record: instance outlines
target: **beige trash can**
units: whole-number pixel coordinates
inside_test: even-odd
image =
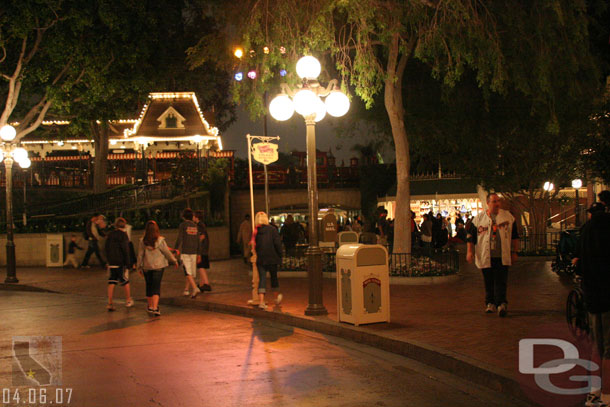
[[[339,246],[341,246],[345,244],[357,244],[359,240],[359,234],[358,232],[350,231],[343,231],[345,232],[340,232],[338,235],[338,242]]]
[[[337,303],[339,322],[346,322],[356,325],[383,322],[390,322],[390,301],[388,255],[386,248],[381,245],[345,244],[338,248],[336,255]]]

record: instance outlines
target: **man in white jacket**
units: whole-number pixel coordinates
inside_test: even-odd
[[[487,211],[478,214],[473,220],[472,225],[467,234],[467,261],[472,264],[473,258],[477,267],[482,270],[485,286],[485,293],[486,313],[497,312],[500,317],[504,317],[507,312],[507,302],[506,293],[507,287],[508,269],[517,259],[517,254],[519,239],[514,217],[509,211],[500,209],[501,203],[500,197],[494,192],[487,195]]]

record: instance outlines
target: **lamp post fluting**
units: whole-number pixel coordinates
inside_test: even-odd
[[[574,207],[575,215],[575,227],[580,227],[580,218],[579,197],[579,190],[582,186],[582,180],[580,179],[576,179],[572,180],[572,187],[574,188],[575,192],[575,209]]]
[[[336,117],[343,116],[349,110],[349,98],[339,90],[337,80],[331,80],[326,88],[322,87],[317,80],[321,67],[317,59],[311,56],[305,56],[298,61],[296,66],[297,74],[304,80],[297,90],[292,89],[286,84],[282,84],[282,93],[274,98],[269,105],[271,116],[280,121],[288,120],[295,111],[305,118],[306,130],[307,168],[309,222],[308,233],[309,245],[306,252],[307,260],[309,296],[309,303],[305,311],[305,315],[324,315],[328,313],[323,304],[323,284],[321,256],[322,252],[319,246],[318,225],[318,196],[316,163],[317,159],[315,133],[315,123],[323,119],[327,113]],[[327,99],[322,103],[322,97]]]
[[[0,148],[0,161],[4,161],[5,168],[6,192],[6,232],[7,236],[6,249],[7,256],[6,261],[6,276],[5,283],[18,283],[19,281],[16,276],[16,262],[14,238],[13,208],[12,201],[12,170],[15,160],[23,168],[28,168],[31,164],[26,150],[11,143],[16,138],[16,131],[11,125],[5,125],[0,130],[0,137],[2,140],[2,144]]]

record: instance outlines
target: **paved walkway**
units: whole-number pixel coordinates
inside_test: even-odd
[[[571,281],[559,277],[550,270],[550,262],[540,259],[520,259],[510,272],[508,290],[509,312],[506,318],[484,313],[483,282],[479,271],[474,266],[463,264],[458,281],[442,284],[422,286],[391,285],[391,323],[374,324],[357,327],[337,322],[335,279],[324,280],[324,302],[329,314],[323,317],[308,317],[304,315],[308,296],[306,278],[279,278],[284,300],[281,306],[266,312],[248,307],[245,302],[250,298],[250,279],[247,266],[240,259],[212,262],[210,275],[213,291],[195,299],[183,298],[184,276],[170,268],[165,274],[162,289],[162,297],[169,303],[274,319],[323,332],[329,326],[328,333],[375,345],[373,338],[377,338],[379,347],[409,356],[443,369],[467,376],[479,382],[491,378],[486,385],[522,397],[518,382],[518,341],[532,335],[544,326],[551,325],[564,327],[565,323],[564,310],[565,299],[572,286]],[[106,293],[105,272],[98,267],[87,270],[32,268],[22,268],[17,270],[20,284],[66,293],[103,297]],[[145,299],[144,281],[136,274],[131,277],[133,294],[136,299]],[[122,290],[118,289],[118,298],[123,299]]]

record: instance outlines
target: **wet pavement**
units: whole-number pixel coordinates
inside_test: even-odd
[[[391,285],[391,322],[365,325],[352,329],[351,325],[337,322],[335,279],[324,278],[324,304],[330,314],[319,317],[304,316],[308,298],[306,278],[280,277],[280,287],[285,299],[280,307],[270,308],[268,312],[250,309],[245,302],[250,298],[251,278],[248,274],[248,268],[240,259],[212,262],[210,276],[213,291],[193,299],[181,297],[185,279],[182,274],[170,268],[165,272],[161,297],[184,307],[209,305],[211,309],[222,310],[223,305],[228,312],[269,318],[270,313],[284,318],[280,322],[290,323],[290,319],[349,328],[356,333],[348,337],[358,342],[360,332],[390,341],[391,345],[380,348],[407,355],[420,355],[423,348],[427,353],[419,360],[479,382],[488,371],[502,380],[484,384],[495,389],[502,390],[514,395],[519,386],[518,359],[519,340],[540,333],[540,328],[548,325],[566,327],[564,312],[566,297],[573,284],[569,279],[561,278],[550,270],[550,260],[530,258],[521,260],[510,269],[508,285],[509,312],[506,318],[484,313],[483,281],[479,270],[465,263],[461,269],[459,280],[436,285]],[[90,297],[104,298],[106,291],[105,272],[98,268],[84,270],[33,268],[17,269],[21,285]],[[131,279],[134,298],[143,301],[145,292],[143,279],[135,273]],[[480,372],[469,377],[468,366],[474,366]],[[340,337],[345,330],[334,330],[332,334]],[[123,293],[118,289],[118,301],[122,301]],[[146,307],[141,301],[136,307]],[[0,291],[3,296],[7,291]]]
[[[117,307],[116,312],[105,312],[103,298],[80,295],[33,292],[4,291],[0,297],[0,311],[4,318],[0,330],[0,385],[7,402],[0,405],[37,405],[44,391],[45,405],[96,406],[429,406],[443,405],[462,406],[509,406],[521,404],[489,390],[397,355],[341,339],[272,322],[177,307],[163,307],[161,318],[149,317],[140,304],[133,308]],[[57,339],[48,339],[45,346],[31,337],[33,357],[54,377],[52,386],[38,387],[37,374],[28,379],[21,370],[14,368],[12,341],[16,337],[60,336],[59,365],[39,349],[46,349],[49,355],[58,350],[48,345]],[[21,386],[13,386],[15,380],[20,381]]]

